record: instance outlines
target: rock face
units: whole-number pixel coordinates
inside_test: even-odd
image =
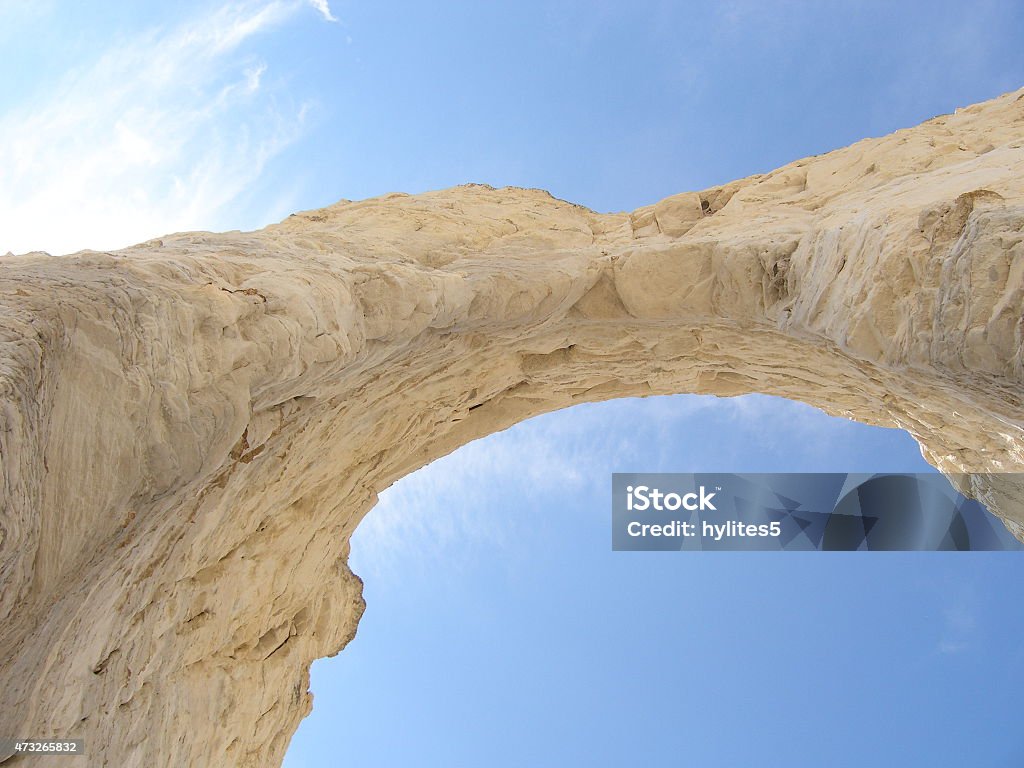
[[[33,254],[0,258],[0,736],[85,738],[91,766],[278,765],[299,720],[310,711],[308,664],[345,646],[362,612],[361,583],[346,566],[349,536],[384,487],[471,440],[535,415],[585,401],[669,393],[769,393],[803,401],[830,413],[910,431],[931,463],[946,472],[1024,470],[1024,90],[906,130],[703,192],[682,194],[627,214],[598,214],[535,190],[469,186],[416,196],[397,194],[296,215],[256,233],[180,233],[114,253]],[[1024,512],[991,483],[977,485],[1019,536]]]

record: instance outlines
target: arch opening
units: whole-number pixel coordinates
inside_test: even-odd
[[[872,748],[863,728],[915,729],[926,702],[907,703],[922,688],[890,673],[911,653],[939,679],[978,646],[978,635],[948,623],[949,585],[987,574],[971,597],[974,609],[991,610],[1016,590],[996,583],[1003,567],[996,559],[924,562],[907,553],[886,564],[767,556],[711,558],[612,553],[608,540],[608,489],[611,471],[684,471],[728,465],[740,471],[923,471],[928,468],[910,435],[829,416],[800,403],[755,395],[729,399],[689,396],[625,399],[579,406],[540,416],[463,447],[392,485],[353,536],[352,567],[365,578],[368,610],[355,640],[336,658],[315,663],[311,683],[317,703],[291,743],[284,766],[329,765],[329,757],[318,749],[328,734],[344,743],[353,762],[521,765],[523,761],[615,765],[637,760],[638,749],[652,763],[677,759],[682,743],[689,758],[710,766],[743,763],[744,751],[724,736],[738,711],[745,711],[749,748],[800,762],[828,759],[835,743],[851,744],[849,759]],[[842,701],[869,695],[879,704],[852,720],[838,713]],[[820,741],[792,740],[790,718],[795,709],[805,713],[801,728],[820,735]],[[998,739],[998,726],[987,720],[960,732],[973,743],[981,731]],[[862,631],[867,623],[886,643],[868,642]],[[995,705],[984,717],[1004,718]]]

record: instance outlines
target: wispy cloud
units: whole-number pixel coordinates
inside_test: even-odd
[[[976,621],[973,613],[968,606],[961,604],[945,609],[943,619],[943,630],[937,646],[940,653],[945,654],[954,654],[968,650],[970,637],[974,632]]]
[[[265,86],[266,65],[247,44],[262,33],[278,26],[307,5],[300,0],[231,3],[211,8],[171,28],[154,29],[109,45],[101,56],[65,74],[56,85],[32,96],[0,116],[0,252],[42,249],[60,254],[85,247],[104,249],[124,246],[172,231],[222,227],[233,220],[226,215],[262,173],[268,161],[301,136],[308,104],[277,105],[283,100]],[[326,18],[331,12],[325,1],[313,4]]]
[[[942,617],[940,633],[936,648],[939,653],[945,655],[959,654],[969,649],[977,631],[977,620],[974,606],[977,601],[975,591],[968,585],[961,585],[952,589],[953,594],[945,596],[946,603],[942,610]]]
[[[318,11],[326,21],[334,22],[339,21],[332,13],[327,0],[309,0],[310,5]]]
[[[443,563],[448,568],[456,568],[466,552],[480,551],[487,546],[503,547],[514,543],[518,522],[515,509],[525,505],[558,506],[558,496],[575,493],[592,483],[608,484],[609,456],[626,458],[636,452],[627,435],[609,433],[604,427],[607,420],[592,404],[541,416],[470,444],[406,477],[381,494],[378,504],[361,524],[353,540],[353,559],[357,572],[370,579],[404,571],[402,565],[413,552],[421,562]]]

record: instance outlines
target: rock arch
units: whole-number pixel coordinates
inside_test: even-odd
[[[1,732],[86,739],[92,761],[121,765],[276,765],[310,704],[308,663],[338,651],[353,636],[362,608],[360,582],[346,567],[348,537],[383,487],[464,443],[545,411],[612,397],[691,392],[731,395],[757,391],[802,400],[834,414],[910,431],[931,463],[946,472],[1024,470],[1024,234],[1024,92],[1016,92],[906,130],[703,192],[677,195],[632,213],[600,214],[532,190],[471,185],[417,196],[394,195],[302,213],[255,233],[181,233],[113,253],[7,255],[0,260],[0,580]],[[987,484],[972,489],[989,497],[1018,536],[1024,520],[1020,504]]]

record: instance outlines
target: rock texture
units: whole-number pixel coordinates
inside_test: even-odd
[[[1024,470],[1024,95],[1022,90],[903,131],[703,192],[680,194],[631,213],[601,215],[534,190],[469,186],[416,196],[395,195],[298,214],[256,233],[177,234],[114,253],[84,252],[61,258],[38,253],[0,258],[0,735],[85,738],[92,766],[278,765],[299,719],[309,712],[308,664],[343,647],[353,635],[362,609],[360,582],[346,566],[349,536],[383,488],[415,469],[471,440],[535,415],[581,402],[666,393],[768,393],[801,400],[831,413],[910,431],[931,463],[947,472]],[[1024,512],[994,484],[975,484],[1019,535]]]

